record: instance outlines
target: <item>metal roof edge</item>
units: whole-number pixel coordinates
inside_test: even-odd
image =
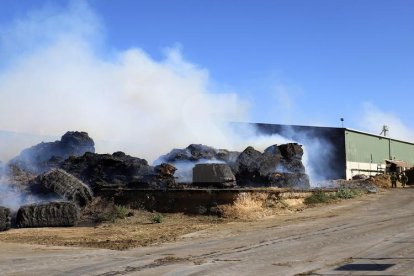
[[[282,124],[271,123],[259,122],[242,122],[238,121],[240,122],[233,122],[231,123],[242,124],[260,125],[271,125],[287,127],[295,127],[312,128],[316,128],[333,129],[346,129],[341,127],[336,127],[318,126],[300,125]]]
[[[273,125],[287,127],[296,127],[311,128],[332,129],[340,130],[349,131],[362,134],[371,136],[379,138],[389,139],[389,140],[403,143],[407,144],[414,145],[414,142],[405,141],[403,140],[390,137],[387,137],[363,131],[350,128],[342,127],[335,127],[319,126],[299,125],[279,124],[272,123],[254,122],[244,122],[238,121],[240,122],[231,122],[233,123],[240,124],[261,125]]]
[[[344,129],[347,131],[349,131],[362,134],[371,136],[380,138],[387,139],[393,141],[400,142],[412,145],[414,145],[414,143],[412,142],[402,140],[390,137],[383,136],[366,132],[358,130],[347,128]]]

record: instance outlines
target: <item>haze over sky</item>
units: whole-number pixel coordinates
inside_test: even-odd
[[[173,101],[176,91],[190,89],[177,99],[184,99],[191,94],[191,83],[200,94],[223,95],[210,101],[203,109],[215,108],[215,100],[221,101],[217,113],[230,120],[287,124],[312,125],[341,127],[340,118],[345,118],[345,126],[379,134],[383,124],[389,124],[391,137],[414,140],[414,124],[412,108],[414,100],[414,1],[408,0],[224,0],[163,0],[94,0],[86,1],[2,0],[0,6],[0,86],[0,95],[4,104],[0,106],[0,129],[60,136],[62,129],[49,130],[46,126],[60,120],[70,122],[66,117],[50,121],[58,111],[49,108],[44,101],[53,100],[52,92],[41,94],[51,86],[46,84],[49,79],[57,82],[53,85],[82,82],[82,75],[97,80],[101,77],[105,80],[110,76],[135,68],[130,61],[130,49],[135,49],[131,59],[143,61],[135,73],[156,74],[152,82],[145,83],[142,92]],[[80,101],[100,98],[99,91],[113,84],[122,85],[129,81],[124,76],[108,84],[73,87],[72,91],[89,91],[76,96]],[[43,104],[41,109],[32,109],[27,116],[11,116],[12,110],[18,109],[17,102],[23,101],[25,108],[37,103],[38,92]],[[149,109],[154,103],[134,92],[135,109]],[[151,90],[161,82],[165,89],[174,86],[170,93],[160,94]],[[123,67],[115,72],[95,71],[89,67]],[[61,76],[54,76],[59,68],[77,68],[65,71],[65,81],[59,82]],[[174,73],[171,82],[164,83],[165,77],[165,68],[170,68]],[[26,76],[31,73],[40,75],[30,80],[24,88],[16,83],[25,83]],[[30,126],[21,121],[31,119],[34,113],[39,125]],[[130,123],[141,124],[136,113]],[[165,118],[171,118],[177,109],[172,108]],[[38,49],[50,48],[54,51],[44,53]],[[67,112],[66,102],[58,109]],[[24,58],[32,60],[31,66],[25,63]],[[177,77],[183,83],[175,87]],[[65,59],[64,65],[54,63]],[[102,106],[113,100],[112,95]],[[77,124],[68,123],[69,127],[75,128]],[[201,99],[196,105],[210,100]],[[168,109],[168,101],[161,108]],[[38,78],[43,80],[41,85],[37,83]],[[83,63],[73,63],[77,58]],[[48,111],[48,116],[38,115]],[[13,119],[13,124],[3,123]],[[90,99],[84,93],[92,93]],[[106,112],[112,112],[108,104]],[[76,72],[80,75],[70,79]],[[69,97],[66,91],[60,93]]]

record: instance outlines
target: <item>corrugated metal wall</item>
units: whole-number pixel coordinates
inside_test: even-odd
[[[409,143],[405,143],[400,141],[391,140],[391,156],[394,160],[394,158],[398,160],[403,160],[411,164],[412,165],[414,165],[414,145]]]
[[[390,159],[401,160],[414,165],[414,144],[406,142],[361,132],[345,129],[346,175],[348,179],[357,174],[370,174],[368,175],[376,174],[376,171],[385,170],[385,160]]]
[[[354,131],[350,130],[345,131],[346,160],[353,162],[362,162],[383,163],[385,159],[390,159],[403,160],[414,165],[414,144],[406,142],[391,139],[386,137],[382,137]]]
[[[389,142],[388,138],[383,138],[346,130],[345,133],[346,159],[348,161],[354,162],[375,163],[383,163],[385,159],[389,159]]]

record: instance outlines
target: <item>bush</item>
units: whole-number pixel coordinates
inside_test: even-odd
[[[343,188],[339,188],[337,192],[331,194],[327,194],[326,192],[319,190],[314,191],[311,196],[305,198],[304,203],[310,205],[308,204],[312,204],[327,203],[337,199],[349,199],[354,198],[362,194],[362,191],[358,189]]]
[[[310,204],[326,203],[331,201],[336,198],[330,195],[329,195],[323,191],[319,190],[317,190],[313,192],[312,195],[306,198],[305,197],[304,203],[309,205]]]
[[[164,220],[164,218],[162,214],[158,213],[157,213],[153,215],[152,220],[153,223],[162,223]]]
[[[355,197],[361,195],[362,191],[358,189],[340,188],[335,194],[337,198],[344,199],[350,199]]]

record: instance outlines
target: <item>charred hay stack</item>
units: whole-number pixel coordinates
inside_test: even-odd
[[[60,141],[41,143],[22,151],[19,156],[12,159],[9,163],[9,165],[18,167],[27,171],[34,173],[41,173],[47,171],[52,168],[58,168],[64,160],[71,156],[80,156],[87,152],[95,152],[94,143],[93,139],[88,136],[87,132],[69,131],[62,136]]]
[[[170,152],[158,158],[158,160],[165,162],[174,164],[180,161],[185,161],[196,162],[210,160],[218,160],[230,164],[234,163],[238,156],[240,152],[233,151],[229,151],[225,149],[216,149],[212,147],[200,144],[190,144],[189,146],[183,149],[174,149]]]
[[[174,175],[175,169],[172,165],[166,164],[162,164],[156,167],[150,166],[146,160],[130,156],[122,152],[116,152],[112,154],[103,154],[87,153],[78,157],[70,157],[63,162],[61,168],[88,184],[92,188],[93,192],[98,194],[102,188],[136,188],[159,189],[164,189],[175,184]]]
[[[17,227],[21,228],[34,227],[59,227],[74,226],[79,222],[80,212],[74,203],[68,202],[51,202],[49,203],[37,204],[33,204],[20,207],[17,213],[16,222]]]
[[[310,189],[309,177],[305,172],[305,168],[302,162],[303,151],[302,146],[296,143],[291,143],[282,145],[273,145],[265,149],[263,153],[251,147],[247,147],[242,153],[220,149],[215,149],[209,146],[192,144],[184,149],[174,149],[169,153],[160,157],[158,160],[167,162],[179,166],[180,162],[189,162],[194,165],[193,174],[193,180],[194,184],[204,186],[209,182],[213,187],[230,187],[225,177],[220,180],[217,174],[219,172],[210,164],[215,164],[216,168],[221,167],[217,164],[227,164],[235,176],[238,187],[272,187]],[[231,174],[225,173],[230,178]]]
[[[157,166],[150,166],[146,160],[131,156],[119,151],[112,154],[95,154],[94,143],[86,132],[67,132],[60,141],[39,144],[25,150],[6,165],[10,175],[10,183],[22,185],[24,191],[36,196],[53,196],[69,202],[56,202],[26,205],[19,209],[16,221],[18,227],[67,226],[75,225],[79,219],[79,207],[87,207],[93,200],[93,194],[104,197],[105,200],[111,200],[118,192],[132,193],[136,190],[152,190],[165,192],[169,189],[177,189],[190,187],[177,181],[177,175],[181,170],[181,164],[187,164],[186,170],[190,173],[193,187],[225,189],[259,187],[272,187],[305,189],[311,187],[302,162],[303,151],[302,146],[295,143],[270,146],[262,152],[250,147],[241,152],[218,149],[204,145],[192,144],[183,149],[174,149],[169,153],[160,157],[156,162]]]
[[[4,231],[10,229],[11,225],[11,212],[9,208],[3,207],[0,206],[0,231]]]

